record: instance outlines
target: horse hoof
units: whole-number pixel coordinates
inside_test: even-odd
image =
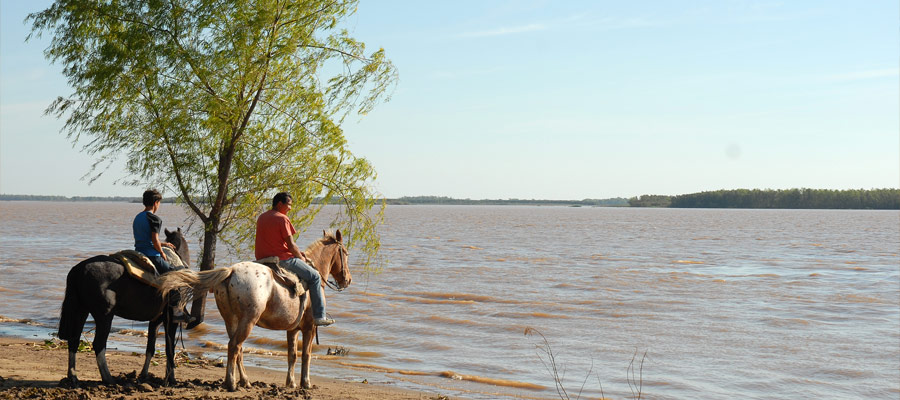
[[[232,384],[232,385],[225,384],[227,385],[223,385],[225,389],[229,392],[234,392],[238,389]]]
[[[58,385],[59,387],[76,389],[80,387],[79,380],[75,377],[66,377],[68,378],[63,378],[59,383]]]

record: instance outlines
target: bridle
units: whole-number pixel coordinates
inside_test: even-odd
[[[341,242],[336,242],[338,249],[337,249],[340,266],[340,271],[343,272],[346,267],[345,262],[345,256],[349,258],[349,253]],[[340,292],[345,289],[340,287],[329,279],[324,281],[328,287],[335,291]]]

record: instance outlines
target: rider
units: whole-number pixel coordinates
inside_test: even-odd
[[[162,221],[160,217],[155,214],[160,206],[162,198],[161,194],[156,190],[151,189],[144,192],[142,202],[145,207],[143,211],[136,216],[133,222],[133,231],[135,242],[135,250],[140,252],[149,258],[156,267],[160,274],[174,270],[162,249],[162,245],[174,249],[176,248],[173,244],[166,242],[160,242],[159,235],[162,225]]]
[[[169,262],[161,246],[165,246],[175,250],[174,244],[159,241],[159,235],[162,225],[162,219],[155,214],[161,205],[162,195],[156,190],[150,189],[143,193],[142,203],[145,207],[143,211],[137,214],[133,222],[133,233],[135,241],[135,250],[147,256],[152,262],[160,274],[176,270]],[[172,291],[169,297],[169,305],[173,310],[174,322],[189,322],[192,318],[182,311],[177,305],[180,300],[180,292]]]
[[[325,326],[333,324],[334,320],[326,317],[325,308],[325,302],[321,277],[317,270],[309,266],[307,257],[298,247],[293,240],[293,236],[296,232],[287,215],[292,207],[292,197],[284,191],[275,195],[272,202],[272,209],[260,215],[257,221],[255,248],[255,257],[259,259],[276,256],[280,259],[279,265],[294,273],[307,284],[310,295],[315,326]]]

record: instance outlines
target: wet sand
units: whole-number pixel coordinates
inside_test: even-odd
[[[107,360],[112,374],[119,383],[115,385],[102,385],[93,352],[79,352],[77,356],[77,369],[81,388],[69,388],[66,380],[67,350],[55,344],[18,338],[0,337],[0,399],[36,398],[49,399],[257,399],[272,398],[313,399],[348,399],[371,400],[381,399],[422,400],[442,400],[450,398],[438,394],[418,392],[358,382],[348,382],[312,376],[313,389],[309,390],[284,388],[286,372],[246,366],[252,387],[230,393],[221,387],[225,372],[224,366],[205,359],[191,359],[182,354],[177,357],[175,373],[178,384],[171,387],[162,385],[165,362],[164,355],[154,356],[155,365],[150,366],[151,378],[144,382],[138,382],[136,376],[143,364],[144,354],[107,351]],[[295,377],[299,383],[299,363]]]

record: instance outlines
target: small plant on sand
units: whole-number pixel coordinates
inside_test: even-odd
[[[68,349],[68,342],[58,339],[58,335],[54,332],[55,333],[50,333],[51,339],[45,339],[42,346],[46,349]],[[79,342],[77,352],[92,352],[93,350],[92,343],[82,339]]]
[[[525,336],[536,336],[540,337],[540,341],[535,346],[540,360],[552,377],[559,397],[563,400],[569,400],[573,399],[562,382],[565,376],[565,368],[560,366],[549,342],[541,332],[528,326],[525,330]],[[636,349],[629,366],[626,369],[626,381],[632,393],[632,400],[640,400],[642,397],[643,375],[643,366],[644,362],[647,357],[647,353],[645,350],[635,372],[635,364],[637,353]],[[593,372],[593,359],[592,357],[590,367],[587,372],[579,390],[574,399],[580,399],[580,397],[585,385]],[[598,374],[597,378],[601,393],[601,398],[606,399],[603,389],[602,383]]]

